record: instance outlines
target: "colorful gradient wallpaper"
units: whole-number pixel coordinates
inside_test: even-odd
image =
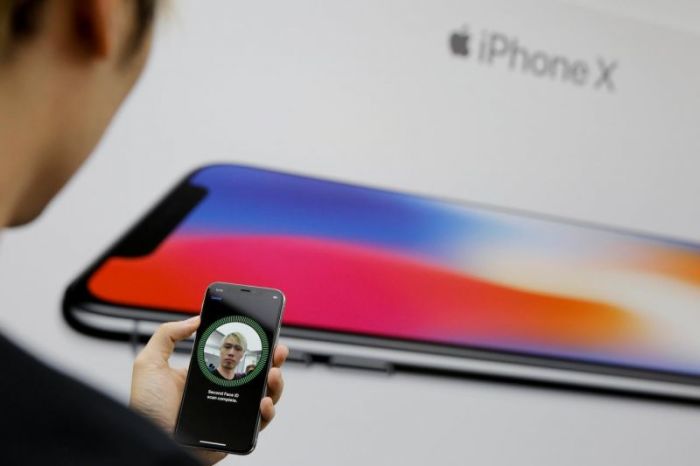
[[[206,197],[152,253],[143,257],[109,257],[88,279],[90,293],[105,301],[128,306],[198,313],[205,288],[215,280],[279,288],[287,295],[284,325],[451,345],[517,352],[694,375],[700,375],[700,247],[457,204],[241,166],[221,165],[203,168],[190,177],[191,184],[208,189]]]

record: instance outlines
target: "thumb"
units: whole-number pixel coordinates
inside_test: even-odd
[[[143,355],[152,360],[155,359],[163,362],[167,362],[175,347],[176,342],[180,341],[190,336],[198,327],[200,323],[200,316],[194,316],[194,317],[181,321],[168,322],[159,326],[148,342],[143,351]]]

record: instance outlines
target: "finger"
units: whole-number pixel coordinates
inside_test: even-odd
[[[200,458],[204,464],[209,465],[213,465],[224,459],[227,456],[226,453],[208,450],[200,449],[193,447],[188,447],[193,449],[194,454]]]
[[[264,429],[273,419],[275,415],[275,408],[271,398],[270,397],[266,397],[261,400],[260,410],[261,414],[261,425],[260,430]]]
[[[268,376],[267,389],[267,394],[272,400],[274,405],[278,402],[282,394],[284,386],[284,383],[281,370],[275,367],[271,368]]]
[[[273,367],[281,367],[286,360],[289,354],[289,350],[287,346],[281,344],[276,346],[274,351],[273,358]]]
[[[142,353],[149,359],[154,359],[160,361],[167,362],[175,347],[175,343],[188,337],[198,328],[200,321],[200,317],[196,316],[189,319],[181,321],[170,322],[160,325],[147,344]]]

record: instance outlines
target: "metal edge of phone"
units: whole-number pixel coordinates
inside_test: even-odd
[[[263,396],[265,396],[264,392],[267,390],[267,385],[270,371],[274,364],[274,349],[280,340],[280,336],[282,321],[286,304],[286,296],[283,291],[275,288],[259,287],[254,288],[262,288],[268,290],[272,290],[276,292],[281,296],[280,311],[274,335],[273,336],[272,347],[273,349],[270,353],[268,367],[265,376],[265,381],[263,387]],[[258,436],[260,432],[261,414],[259,411],[256,421],[255,433],[254,436],[251,449],[244,454],[251,454],[257,447]]]
[[[82,320],[82,324],[98,328],[104,325],[112,325],[120,320],[128,320],[123,318],[114,316],[110,310],[111,306],[98,305],[105,308],[106,314],[73,308],[64,308],[64,312],[78,312],[71,317]],[[150,333],[146,332],[136,336],[137,340],[151,335],[158,325],[172,319],[166,318],[162,321],[156,321],[152,319],[145,320],[144,315],[153,316],[154,311],[120,309],[120,314],[124,311],[133,312],[130,327],[140,332],[139,323],[150,329]],[[219,283],[227,285],[242,286],[275,291],[281,295],[280,313],[273,339],[273,349],[279,340],[280,327],[286,303],[286,295],[279,289],[224,282],[214,282],[208,286],[203,296],[199,316],[204,306],[209,288]],[[236,450],[220,448],[200,443],[199,444],[181,443],[183,445],[213,451],[244,456],[251,454],[257,446],[261,416],[258,412],[251,448],[247,450]],[[186,344],[179,345],[179,349],[192,350],[196,334],[186,340]],[[175,436],[179,427],[180,417],[184,401],[184,396],[179,406],[175,429]],[[272,364],[268,364],[263,390],[267,389],[267,381]],[[120,331],[117,327],[112,328],[101,328],[108,332]],[[162,317],[173,317],[170,313],[161,312]],[[274,356],[269,355],[271,363]],[[183,392],[187,390],[186,384]],[[64,299],[64,307],[67,300]],[[121,329],[126,328],[122,324]],[[188,377],[186,383],[190,382]]]
[[[594,369],[583,370],[579,367],[565,367],[541,357],[517,356],[510,359],[486,350],[474,350],[468,357],[426,353],[422,351],[365,345],[324,340],[312,337],[308,331],[282,327],[278,340],[290,348],[290,360],[306,363],[321,362],[334,366],[389,372],[406,369],[421,372],[433,372],[559,388],[569,388],[654,399],[654,400],[683,402],[695,404],[700,402],[700,385],[679,381],[658,380],[648,377],[620,374],[620,369],[608,369],[608,373],[603,373],[604,368],[593,365]],[[189,314],[176,314],[143,309],[128,309],[97,303],[82,303],[78,306],[70,304],[64,299],[64,313],[70,325],[84,333],[120,334],[123,341],[145,342],[162,322],[173,320],[174,315],[188,318]],[[195,339],[191,338],[180,343],[176,348],[181,351],[190,351]]]

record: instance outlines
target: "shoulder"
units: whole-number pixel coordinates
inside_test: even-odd
[[[0,334],[0,350],[4,356],[0,360],[0,410],[3,414],[3,424],[13,428],[3,429],[3,447],[0,453],[0,464],[95,464],[127,464],[131,466],[160,464],[193,465],[198,463],[178,446],[163,432],[148,421],[120,404],[82,383],[47,366],[13,344]]]

